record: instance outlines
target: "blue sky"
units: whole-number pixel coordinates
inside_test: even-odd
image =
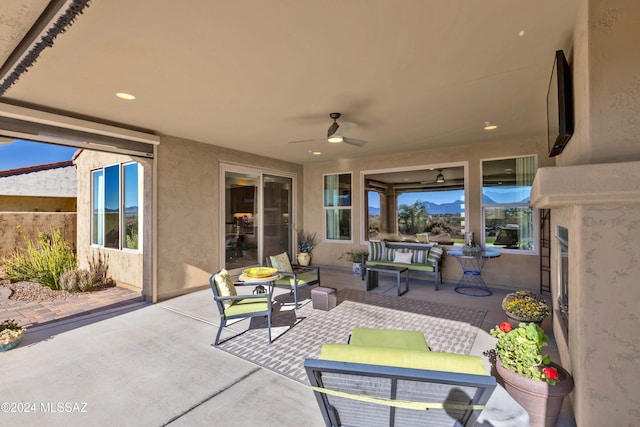
[[[30,142],[19,140],[9,144],[0,144],[0,171],[20,168],[70,160],[77,148]]]
[[[398,203],[403,204],[412,205],[416,200],[427,201],[438,204],[444,204],[453,202],[457,200],[463,200],[464,192],[463,190],[454,190],[450,191],[435,191],[427,193],[413,192],[402,193],[398,198]],[[369,207],[379,208],[379,197],[370,197],[369,202]]]

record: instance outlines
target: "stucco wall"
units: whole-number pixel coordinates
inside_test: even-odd
[[[65,239],[72,248],[76,249],[76,213],[24,212],[19,213],[13,212],[0,212],[0,256],[7,255],[15,249],[26,249],[26,244],[17,227],[20,226],[28,237],[35,242],[38,236],[39,232],[50,232],[51,230],[60,229]]]
[[[108,260],[108,275],[115,280],[117,284],[141,291],[142,295],[147,299],[152,299],[152,251],[151,247],[152,229],[152,160],[123,155],[84,150],[75,159],[77,170],[78,185],[77,203],[78,224],[77,243],[79,264],[80,268],[88,268],[89,259],[101,251]],[[91,242],[91,171],[97,168],[123,162],[136,161],[143,166],[142,182],[144,187],[143,205],[141,206],[143,229],[140,246],[141,250],[117,250],[105,248],[92,247]]]
[[[59,168],[49,169],[27,173],[0,177],[0,195],[38,196],[75,197],[76,191],[76,172],[74,166],[68,166]]]
[[[575,389],[571,396],[577,424],[581,426],[624,425],[640,425],[640,388],[637,375],[640,371],[638,313],[640,290],[636,283],[640,268],[640,247],[637,243],[640,236],[640,205],[628,195],[637,194],[640,187],[640,52],[636,41],[640,40],[640,3],[635,0],[588,0],[581,3],[574,34],[572,66],[577,129],[562,154],[557,157],[558,168],[549,179],[554,185],[543,185],[545,171],[536,178],[535,190],[540,192],[542,204],[552,205],[552,233],[559,224],[569,229],[569,299],[570,319],[568,337],[557,316],[554,320],[554,330],[563,363],[575,377]],[[554,302],[557,297],[557,266],[552,262],[552,287]],[[558,255],[555,243],[552,247],[552,261]],[[576,200],[576,194],[582,194],[582,200]]]
[[[481,160],[523,155],[538,155],[538,166],[554,165],[554,161],[546,156],[546,141],[544,137],[517,140],[499,141],[486,140],[481,143],[452,148],[444,148],[382,156],[365,156],[355,159],[344,159],[339,162],[316,163],[305,165],[304,172],[304,189],[305,199],[303,216],[305,229],[323,235],[323,174],[351,172],[353,179],[353,192],[354,244],[321,241],[313,251],[313,262],[319,264],[347,265],[342,261],[336,260],[341,253],[355,246],[365,249],[367,246],[359,246],[362,238],[360,226],[362,215],[361,209],[363,192],[361,186],[360,171],[406,167],[443,165],[454,162],[468,162],[468,196],[465,201],[467,229],[480,237],[481,225]],[[483,278],[492,286],[524,288],[539,290],[540,284],[540,258],[534,255],[504,254],[499,258],[490,260],[483,271]],[[460,279],[462,272],[460,265],[454,258],[445,257],[443,276],[445,282],[454,283]]]
[[[0,195],[0,212],[76,212],[76,198],[74,193],[74,197],[43,197],[21,196],[6,196]]]
[[[208,281],[210,275],[220,269],[220,166],[220,162],[297,174],[298,203],[302,203],[301,183],[302,166],[251,154],[169,136],[162,136],[157,155],[157,229],[157,284],[158,299],[164,299],[209,286]]]

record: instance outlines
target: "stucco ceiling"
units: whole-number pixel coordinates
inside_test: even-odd
[[[299,163],[393,153],[436,147],[472,144],[534,136],[546,138],[546,96],[555,50],[562,49],[568,54],[579,0],[490,0],[476,1],[378,0],[297,0],[187,1],[95,0],[66,32],[60,35],[52,48],[46,49],[35,63],[0,100],[70,112],[207,143]],[[3,0],[0,15],[0,59],[5,60],[13,43],[33,21],[33,11],[42,8],[42,1]],[[291,144],[287,141],[323,138],[331,121],[328,114],[341,111],[343,120],[359,124],[347,136],[369,141],[364,148],[326,142]],[[116,98],[116,91],[135,94],[133,102]],[[482,129],[487,120],[499,126],[491,132]],[[322,150],[322,156],[312,156],[308,150]]]

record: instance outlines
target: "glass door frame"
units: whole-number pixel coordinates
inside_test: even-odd
[[[275,176],[285,178],[290,178],[292,183],[291,194],[291,211],[290,218],[291,238],[289,243],[290,251],[295,252],[296,208],[297,204],[296,189],[297,185],[296,178],[297,174],[267,169],[250,167],[246,166],[224,163],[220,163],[219,196],[219,265],[223,268],[226,264],[225,234],[226,234],[225,224],[226,220],[226,176],[227,172],[237,173],[258,176],[258,195],[257,216],[258,220],[257,229],[257,239],[258,247],[257,249],[258,265],[263,265],[264,261],[264,252],[263,254],[264,238],[264,175]],[[233,274],[237,274],[241,272],[241,268],[236,270],[228,270]],[[290,257],[294,254],[289,252]]]

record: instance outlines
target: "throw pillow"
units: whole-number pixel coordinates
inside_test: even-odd
[[[237,292],[235,288],[227,270],[223,269],[213,277],[220,297],[231,296],[237,296]],[[227,300],[222,302],[225,308],[227,308],[235,302],[232,300]]]
[[[386,259],[386,247],[384,242],[378,241],[369,241],[368,254],[369,252],[368,260],[373,261],[377,261]]]
[[[273,256],[269,256],[272,267],[277,269],[278,271],[287,272],[293,272],[293,270],[287,253],[286,252]]]
[[[433,265],[434,267],[436,263],[440,262],[443,252],[443,248],[437,245],[434,245],[429,251],[427,257],[427,263]]]
[[[394,259],[394,262],[399,263],[411,264],[413,254],[410,252],[405,253],[401,252],[396,252]]]

